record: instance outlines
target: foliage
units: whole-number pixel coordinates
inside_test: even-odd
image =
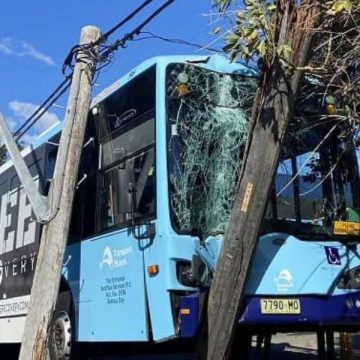
[[[331,1],[327,4],[331,6],[329,6],[329,10],[327,12],[327,14],[335,16],[336,15],[345,11],[350,12],[352,9],[352,2],[349,0],[334,0],[336,1]]]
[[[259,60],[260,78],[271,79],[267,84],[264,80],[259,86],[258,91],[260,95],[264,84],[272,86],[276,81],[269,76],[274,68],[271,64],[280,63],[287,82],[291,87],[293,79],[297,76],[301,80],[299,91],[293,93],[296,97],[291,126],[287,129],[287,142],[283,148],[290,147],[292,141],[300,139],[310,132],[314,133],[316,127],[336,129],[332,136],[332,140],[337,138],[341,151],[336,155],[336,162],[327,176],[342,167],[348,166],[344,155],[347,149],[360,146],[360,92],[360,0],[326,0],[318,2],[316,22],[311,26],[303,19],[297,28],[299,35],[293,29],[300,18],[299,13],[306,14],[313,5],[311,0],[244,0],[243,6],[239,8],[234,18],[235,26],[231,34],[227,36],[225,50],[233,60],[240,58],[247,60]],[[303,40],[305,36],[309,36],[310,50],[301,66],[296,60],[303,55],[297,46],[296,37]],[[296,11],[288,12],[288,24],[285,30],[281,30],[281,22],[284,18],[284,6],[290,6]],[[233,2],[217,0],[217,3],[223,14],[230,13],[229,9]],[[313,168],[310,174],[314,177],[317,173]],[[289,37],[283,36],[280,42],[281,34],[286,32]],[[274,116],[275,123],[279,120]]]
[[[266,57],[268,53],[272,53],[275,49],[274,28],[273,30],[272,18],[277,7],[272,2],[252,0],[246,0],[244,9],[240,10],[236,13],[236,28],[234,32],[226,37],[227,44],[224,49],[226,52],[230,52],[231,58],[234,59],[241,57],[247,60],[256,57]],[[284,45],[278,51],[286,57],[292,49],[288,46]]]
[[[253,59],[259,57],[273,56],[274,52],[278,53],[282,57],[286,60],[292,51],[291,47],[287,44],[282,44],[277,47],[276,29],[277,23],[276,19],[280,14],[281,11],[279,5],[280,1],[272,0],[244,0],[242,8],[238,10],[235,16],[236,24],[235,29],[231,34],[226,37],[227,44],[224,50],[230,53],[231,57],[235,59],[240,57],[246,60]],[[358,4],[358,0],[332,0],[326,2],[323,8],[324,18],[324,22],[327,22],[329,17],[337,16],[344,13],[351,14],[354,3]],[[215,0],[215,3],[224,14],[233,1],[231,0]],[[295,6],[302,6],[300,2]]]
[[[360,83],[360,2],[357,0],[337,0],[327,2],[328,7],[324,12],[322,26],[317,33],[315,37],[312,54],[309,60],[309,66],[308,71],[313,76],[317,76],[321,83],[320,89],[324,99],[331,98],[336,107],[338,116],[345,116],[357,122],[359,121],[360,99],[359,89]]]
[[[235,25],[232,32],[225,37],[226,43],[224,49],[233,60],[241,58],[247,61],[252,60],[270,63],[277,57],[286,68],[292,71],[301,71],[317,80],[316,92],[322,96],[323,103],[332,98],[336,109],[336,116],[349,116],[353,119],[358,119],[360,96],[358,89],[360,85],[360,47],[359,43],[360,35],[360,0],[332,0],[324,1],[321,6],[319,26],[313,29],[305,29],[311,31],[314,40],[307,66],[303,68],[297,68],[292,62],[294,51],[291,44],[279,42],[279,19],[282,15],[281,5],[286,2],[279,0],[244,0],[242,5],[236,12],[234,19]],[[234,0],[214,0],[224,16],[231,5],[234,6]],[[312,6],[307,1],[288,1],[295,7],[299,8]]]

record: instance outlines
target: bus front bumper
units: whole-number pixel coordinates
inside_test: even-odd
[[[286,296],[282,297],[265,295],[266,296],[251,296],[246,298],[246,306],[239,320],[240,325],[257,326],[269,326],[279,328],[283,327],[287,329],[304,329],[321,326],[328,327],[326,326],[336,327],[340,329],[352,328],[356,327],[360,328],[360,290],[349,294],[326,296],[305,295],[299,296]],[[276,302],[276,300],[292,301],[296,300],[299,306],[295,309],[284,306],[283,302]],[[275,304],[276,309],[265,309],[270,300]],[[281,309],[277,308],[284,307]]]

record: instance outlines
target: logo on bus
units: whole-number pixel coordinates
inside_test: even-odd
[[[105,247],[103,255],[102,260],[100,263],[100,268],[103,268],[105,265],[112,269],[114,261],[112,254],[111,248],[109,247]]]
[[[103,253],[102,258],[99,264],[100,269],[102,269],[107,268],[112,270],[127,266],[128,265],[128,261],[127,256],[131,254],[133,250],[131,246],[124,248],[120,248],[116,249],[109,247],[111,246],[106,246],[104,249]]]
[[[274,278],[275,283],[276,283],[278,293],[279,292],[285,292],[287,291],[294,286],[294,282],[293,277],[289,270],[288,269],[284,269],[282,270],[281,270],[278,276]]]
[[[122,125],[123,124],[129,121],[135,117],[137,113],[137,110],[135,109],[131,109],[126,111],[125,112],[116,118],[116,121],[114,125],[115,129],[116,129]]]

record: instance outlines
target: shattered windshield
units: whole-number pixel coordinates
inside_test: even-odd
[[[207,70],[194,64],[173,64],[168,66],[166,76],[168,136],[168,161],[171,221],[176,231],[206,235],[224,233],[229,219],[238,183],[238,177],[248,130],[247,126],[256,88],[256,79],[239,75],[230,75]],[[334,221],[360,222],[360,184],[358,160],[360,153],[358,149],[360,142],[359,127],[343,115],[325,115],[320,102],[310,111],[304,109],[311,103],[306,99],[307,103],[297,103],[295,117],[286,140],[269,200],[263,232],[282,231],[299,237],[311,239],[320,238],[330,240],[334,235]]]
[[[356,146],[358,141],[358,132],[348,120],[343,117],[318,117],[314,120],[308,119],[297,125],[292,126],[283,153],[282,160],[279,165],[267,214],[268,219],[272,225],[272,229],[278,231],[285,231],[295,235],[312,237],[319,235],[327,237],[333,236],[334,221],[360,221],[360,187]]]
[[[171,217],[174,228],[179,232],[198,232],[204,234],[214,234],[223,233],[229,220],[230,214],[234,199],[241,162],[241,158],[246,140],[247,127],[256,86],[256,79],[240,75],[219,73],[207,70],[194,64],[170,64],[167,69],[166,86],[167,96],[168,144],[168,161]]]

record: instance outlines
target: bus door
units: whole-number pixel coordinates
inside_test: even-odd
[[[88,121],[88,126],[95,126],[95,146],[98,151],[96,188],[85,193],[85,199],[96,194],[96,216],[88,221],[90,228],[95,221],[96,235],[81,242],[80,298],[79,311],[79,341],[148,341],[148,333],[146,295],[144,279],[144,251],[137,234],[142,231],[143,225],[155,220],[155,88],[156,70],[154,66],[137,75],[132,74],[129,81],[93,108]]]
[[[98,236],[81,242],[80,310],[80,339],[88,341],[143,341],[148,339],[148,331],[144,276],[144,266],[143,249],[140,243],[138,234],[142,232],[143,227],[138,225],[149,221],[155,216],[155,189],[154,172],[155,150],[151,147],[132,156],[99,174],[99,216],[102,232]],[[153,120],[145,124],[151,127],[155,121]]]
[[[81,242],[81,261],[79,319],[79,341],[148,341],[148,333],[146,295],[144,277],[144,255],[139,236],[146,224],[155,219],[155,121],[154,112],[150,111],[131,127],[117,133],[100,144],[100,167],[97,178],[97,226],[99,231],[97,236]],[[121,147],[123,151],[116,151]],[[91,196],[90,192],[84,196]]]
[[[125,228],[81,243],[81,262],[79,316],[79,341],[109,342],[114,341],[148,341],[148,330],[143,270],[143,255],[138,246],[138,241]]]

